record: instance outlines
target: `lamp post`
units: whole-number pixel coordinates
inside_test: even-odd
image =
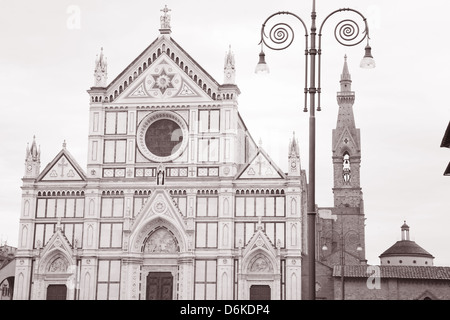
[[[345,300],[345,291],[344,278],[345,256],[345,242],[347,238],[347,237],[350,233],[354,233],[358,235],[358,241],[360,242],[359,234],[356,231],[352,230],[347,231],[344,235],[343,231],[343,227],[341,224],[341,232],[339,235],[340,251],[341,275],[340,273],[341,279],[341,300]],[[323,251],[327,251],[329,249],[326,245],[326,240],[322,248]],[[359,243],[356,249],[358,251],[362,251],[363,249]],[[329,232],[337,232],[333,230],[332,230]]]
[[[362,19],[363,25],[363,30],[361,31],[358,23],[351,19],[346,19],[341,21],[336,25],[335,32],[335,37],[338,42],[345,46],[354,46],[367,39],[364,58],[362,60],[360,66],[367,69],[374,68],[375,64],[371,52],[371,48],[369,44],[369,30],[366,18],[359,12],[350,8],[344,8],[333,11],[324,19],[317,35],[315,0],[312,1],[311,26],[309,32],[304,21],[297,15],[293,13],[285,11],[278,12],[273,14],[266,19],[262,25],[260,42],[261,50],[258,63],[255,70],[256,73],[268,73],[269,69],[265,60],[264,45],[273,50],[283,50],[289,47],[292,43],[294,39],[294,33],[292,28],[289,24],[282,22],[274,24],[267,35],[265,31],[266,25],[271,19],[280,15],[288,15],[295,18],[300,21],[303,26],[305,33],[305,84],[304,91],[305,95],[303,112],[308,112],[307,102],[309,94],[309,174],[307,207],[308,253],[308,267],[309,271],[308,286],[310,300],[315,300],[315,234],[316,213],[315,196],[315,112],[316,93],[317,95],[317,111],[321,111],[320,102],[320,97],[321,89],[320,85],[321,59],[322,50],[321,45],[322,29],[326,21],[335,14],[343,12],[349,12]],[[316,56],[318,56],[317,77],[316,81]],[[308,85],[308,67],[310,68],[309,75],[309,88]],[[318,36],[318,46],[315,44]],[[308,50],[308,40],[310,41]]]

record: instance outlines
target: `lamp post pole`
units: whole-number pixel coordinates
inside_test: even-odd
[[[345,237],[343,233],[343,226],[341,223],[341,232],[340,236],[341,248],[341,300],[345,300],[345,290],[344,277],[345,257]]]
[[[361,62],[360,66],[364,68],[371,68],[375,67],[369,44],[369,31],[366,19],[362,14],[355,10],[348,8],[339,9],[334,11],[327,16],[322,23],[317,34],[316,19],[316,1],[313,0],[312,4],[311,21],[311,26],[308,35],[308,30],[303,20],[297,15],[293,13],[285,11],[275,13],[268,17],[263,24],[261,30],[261,52],[259,55],[259,62],[255,70],[256,73],[268,73],[269,69],[265,61],[265,54],[263,50],[264,45],[273,50],[283,50],[289,47],[294,39],[293,34],[293,29],[286,23],[277,23],[270,30],[268,37],[265,32],[266,23],[275,16],[282,15],[289,15],[295,17],[302,23],[305,33],[305,86],[304,90],[305,96],[304,112],[308,112],[307,103],[307,95],[309,92],[309,178],[308,187],[307,210],[308,255],[308,288],[309,292],[308,299],[315,300],[316,290],[315,254],[316,248],[316,214],[315,191],[315,156],[316,150],[315,145],[316,139],[315,104],[317,92],[318,98],[317,111],[320,111],[320,96],[321,90],[320,86],[321,56],[321,37],[322,27],[329,17],[339,12],[348,11],[355,13],[363,19],[364,25],[363,35],[359,41],[355,40],[360,33],[358,24],[352,20],[347,19],[342,21],[336,26],[335,33],[336,40],[343,45],[348,46],[353,46],[358,44],[367,38],[367,43],[365,51],[365,56]],[[316,80],[316,57],[318,55],[318,76]],[[308,60],[309,62],[309,87],[307,83],[308,77]],[[316,37],[319,36],[318,48],[316,48]],[[310,36],[309,51],[308,48],[308,36]]]
[[[317,52],[316,49],[316,23],[315,0],[314,1],[311,16],[311,20],[310,41],[311,41],[309,53],[310,61],[310,86],[308,91],[310,95],[309,136],[309,176],[307,208],[308,251],[308,265],[309,275],[308,279],[309,295],[309,300],[315,300],[316,274],[315,270],[316,228],[315,174],[315,155],[316,151],[315,144],[316,139],[315,102],[315,98],[316,90],[315,85],[316,81],[315,76],[315,60]]]

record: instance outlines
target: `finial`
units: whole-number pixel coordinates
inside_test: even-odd
[[[351,85],[350,87],[351,81],[351,76],[348,67],[347,59],[347,55],[345,54],[344,58],[344,62],[343,69],[341,76],[341,91],[351,91]]]
[[[167,5],[164,6],[166,7],[160,10],[161,11],[165,14],[160,17],[161,23],[161,28],[160,30],[161,34],[168,34],[171,32],[170,28],[170,15],[167,13],[172,10],[170,9],[169,8],[168,10]]]
[[[66,149],[66,144],[67,146],[66,141],[67,140],[64,140],[63,145],[63,149]]]
[[[97,87],[106,87],[107,83],[107,60],[103,53],[103,47],[101,47],[101,50],[100,55],[96,55],[97,57],[95,62],[94,79],[94,85]]]

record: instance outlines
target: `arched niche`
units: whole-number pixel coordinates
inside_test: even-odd
[[[152,253],[165,253],[164,250],[169,250],[173,251],[176,247],[176,251],[169,253],[181,253],[187,251],[188,243],[188,239],[184,231],[177,228],[173,222],[161,217],[153,217],[142,223],[142,226],[136,229],[131,236],[130,239],[129,251],[137,253],[150,253],[151,249],[150,239],[155,243],[157,239],[161,245],[161,251]],[[147,245],[147,251],[143,252]],[[153,249],[159,251],[160,249]],[[168,247],[165,249],[162,247]]]

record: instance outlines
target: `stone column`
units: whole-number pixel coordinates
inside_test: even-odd
[[[179,272],[178,277],[178,283],[179,287],[178,298],[180,300],[193,300],[194,292],[194,259],[191,255],[190,257],[182,257],[178,259]]]
[[[122,262],[121,275],[121,287],[120,300],[138,300],[140,296],[139,287],[140,289],[140,276],[142,261],[142,259],[136,258],[124,258]]]

